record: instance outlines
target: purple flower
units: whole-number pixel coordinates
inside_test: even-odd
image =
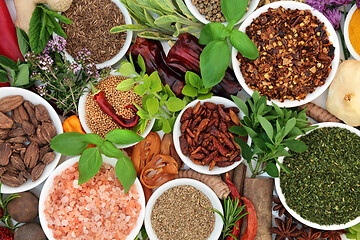
[[[337,7],[349,4],[352,0],[330,0],[329,2],[329,6],[330,5],[334,7]]]
[[[323,13],[328,5],[329,5],[331,0],[306,0],[306,3],[315,9]]]
[[[326,8],[324,12],[324,14],[333,26],[335,30],[338,30],[340,27],[340,23],[342,15],[341,14],[340,10],[336,8]]]
[[[356,0],[356,4],[359,9],[360,7],[360,0]]]

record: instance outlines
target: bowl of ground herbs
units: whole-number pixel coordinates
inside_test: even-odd
[[[91,52],[91,61],[95,63],[97,68],[101,68],[113,65],[119,61],[126,53],[131,43],[132,35],[132,31],[129,31],[116,34],[111,34],[110,29],[115,26],[132,24],[132,21],[127,9],[120,1],[110,0],[94,0],[90,1],[82,0],[74,0],[68,10],[63,13],[64,16],[72,20],[74,24],[62,24],[62,28],[68,37],[67,40],[66,51],[65,55],[69,60],[73,60],[72,56],[76,56],[78,52]]]
[[[145,227],[149,237],[152,240],[178,239],[185,240],[207,240],[219,239],[223,226],[223,222],[220,216],[214,213],[211,209],[217,209],[223,214],[222,206],[216,194],[207,186],[196,180],[183,178],[170,181],[161,186],[153,193],[148,202],[145,211]]]
[[[275,179],[275,187],[281,201],[288,212],[298,220],[304,224],[317,229],[328,230],[336,230],[345,229],[360,223],[360,161],[360,131],[345,124],[327,122],[329,123],[319,123],[317,128],[298,138],[306,144],[308,148],[305,152],[297,153],[289,150],[290,156],[278,160],[292,173],[286,173],[281,169],[279,178]]]
[[[235,48],[232,49],[232,62],[235,75],[243,88],[250,96],[257,89],[261,95],[266,95],[268,99],[268,104],[275,103],[280,107],[296,107],[312,101],[319,96],[328,88],[335,76],[340,60],[340,47],[337,35],[332,25],[323,14],[306,4],[293,1],[281,1],[268,4],[256,10],[240,26],[239,30],[246,33],[257,46],[260,54],[258,59],[250,60],[241,56]]]

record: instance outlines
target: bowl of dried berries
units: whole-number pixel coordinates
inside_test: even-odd
[[[225,24],[227,24],[226,20],[221,11],[221,5],[220,7],[221,0],[185,0],[185,3],[192,15],[196,18],[201,22],[205,24],[212,22],[221,22]],[[260,1],[261,0],[249,0],[247,11],[244,15],[236,24],[238,24],[244,21],[257,7]]]
[[[329,122],[315,124],[319,127],[309,132],[305,135],[299,136],[298,139],[304,142],[308,147],[307,151],[300,153],[289,151],[291,156],[279,158],[279,161],[292,173],[287,173],[279,167],[280,177],[275,179],[275,187],[280,200],[287,211],[295,218],[307,226],[324,230],[337,230],[346,229],[360,223],[360,209],[359,202],[360,196],[359,187],[360,185],[358,156],[360,155],[360,131],[352,127],[345,124]]]
[[[97,68],[102,68],[116,64],[125,54],[130,46],[133,33],[134,32],[130,31],[114,34],[110,33],[110,29],[115,26],[132,24],[132,21],[128,11],[124,5],[119,1],[111,0],[94,0],[90,3],[84,0],[73,1],[73,2],[68,10],[63,13],[64,16],[72,20],[74,24],[61,24],[68,37],[67,40],[65,56],[70,60],[74,60],[72,56],[76,56],[80,50],[89,55],[91,62],[95,63]]]
[[[239,165],[242,161],[241,150],[233,138],[237,136],[229,131],[230,126],[240,126],[239,119],[243,119],[244,115],[237,107],[235,103],[225,98],[214,96],[212,98],[204,100],[196,100],[190,103],[181,111],[174,124],[173,137],[175,149],[180,157],[188,167],[196,171],[205,174],[216,175],[227,172]],[[240,137],[250,145],[251,139],[247,137]]]
[[[139,232],[144,220],[145,210],[145,198],[143,190],[139,180],[137,179],[126,194],[122,186],[115,173],[115,167],[117,159],[102,156],[103,163],[98,173],[88,181],[80,185],[78,183],[79,176],[78,167],[80,157],[74,157],[62,163],[49,177],[45,183],[40,195],[39,202],[39,219],[46,236],[51,240],[74,239],[80,240],[101,239],[118,239],[131,240],[135,239]]]
[[[256,90],[268,97],[268,104],[275,103],[281,107],[296,107],[312,101],[323,93],[330,85],[336,73],[339,64],[340,56],[339,40],[333,27],[324,15],[306,4],[293,1],[280,1],[263,6],[251,14],[242,24],[239,29],[247,34],[258,47],[260,55],[257,60],[250,60],[241,56],[235,48],[232,49],[232,62],[235,75],[243,88],[250,96]]]
[[[50,140],[55,136],[63,132],[61,122],[56,112],[50,104],[44,99],[38,95],[28,90],[12,87],[0,88],[0,163],[1,181],[2,183],[1,192],[8,194],[26,191],[35,187],[42,183],[50,174],[55,168],[60,160],[61,154],[54,152],[50,147]]]
[[[173,239],[191,240],[196,239],[208,239],[210,240],[219,238],[223,227],[223,222],[220,216],[209,209],[216,209],[223,214],[223,208],[217,196],[207,185],[196,180],[185,178],[170,181],[164,184],[155,191],[150,198],[147,204],[145,214],[145,226],[147,234],[151,240]]]
[[[95,133],[104,138],[107,133],[115,129],[126,129],[135,130],[140,120],[139,116],[136,114],[137,110],[135,104],[142,107],[142,97],[141,97],[132,91],[134,90],[122,91],[115,89],[119,83],[128,78],[121,76],[119,73],[113,72],[108,77],[101,79],[95,88],[101,92],[86,91],[79,99],[78,109],[80,122],[86,133]],[[136,130],[142,137],[146,137],[150,132],[155,121],[155,119],[151,119],[142,134],[140,130]],[[130,145],[116,145],[120,148],[125,148],[136,144],[132,144]],[[104,104],[104,100],[105,100],[110,105]]]

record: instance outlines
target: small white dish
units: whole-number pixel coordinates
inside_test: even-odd
[[[91,133],[91,131],[89,127],[87,126],[85,116],[85,105],[87,97],[89,93],[89,92],[87,89],[80,98],[79,100],[78,107],[79,119],[83,128],[86,133]],[[144,132],[144,133],[140,135],[144,138],[148,135],[152,128],[154,124],[156,119],[152,119],[149,123]],[[132,146],[136,144],[135,142],[134,144],[122,145],[115,145],[119,148],[127,148]],[[117,72],[113,71],[112,70],[111,75],[117,76],[121,76],[121,74]]]
[[[206,19],[206,16],[201,14],[200,13],[194,4],[192,4],[192,0],[185,0],[185,3],[192,15],[204,24],[210,23],[210,21]],[[260,1],[261,0],[250,0],[250,2],[248,6],[248,9],[244,15],[235,25],[236,25],[242,22],[248,17],[249,17],[252,12],[256,9]],[[227,21],[222,24],[227,25]]]
[[[47,199],[53,186],[54,178],[59,175],[64,171],[72,166],[79,161],[80,157],[81,156],[77,156],[70,159],[64,162],[60,165],[55,170],[49,177],[45,183],[41,192],[39,200],[39,215],[40,223],[44,232],[49,240],[54,240],[53,234],[53,230],[49,229],[48,225],[44,211],[45,211],[45,202]],[[145,198],[143,190],[139,180],[136,177],[135,183],[134,183],[136,187],[139,194],[139,201],[141,208],[139,216],[137,220],[137,224],[136,225],[127,237],[126,240],[133,240],[138,234],[143,224],[145,213]],[[103,162],[111,165],[115,167],[117,159],[107,157],[102,154]]]
[[[275,188],[281,202],[285,208],[290,214],[292,216],[302,223],[310,227],[322,230],[339,230],[348,228],[360,223],[360,216],[353,220],[345,224],[337,225],[322,225],[308,221],[302,217],[288,206],[284,195],[282,192],[280,185],[280,176],[279,178],[275,178]],[[345,124],[332,122],[325,122],[321,123],[315,124],[318,128],[331,127],[335,127],[344,128],[356,134],[360,137],[360,131],[355,128]],[[280,161],[278,162],[282,163],[284,159],[284,157],[281,157],[277,159]],[[277,166],[280,173],[280,168],[278,164]],[[312,130],[307,133],[308,135],[309,133],[314,130]],[[298,136],[297,138],[298,138],[302,136]],[[306,201],[308,200],[303,200]]]
[[[25,89],[14,87],[4,87],[0,89],[0,98],[7,97],[5,96],[19,95],[23,96],[24,100],[29,100],[33,105],[42,104],[46,108],[49,114],[57,134],[61,134],[63,131],[62,124],[58,115],[54,109],[45,99],[31,91]],[[61,154],[54,151],[55,155],[55,159],[49,164],[45,168],[43,173],[38,180],[34,182],[30,179],[18,187],[11,187],[3,184],[1,188],[1,193],[5,194],[9,194],[27,191],[36,187],[44,181],[53,171],[57,165],[60,159]]]
[[[181,126],[180,121],[181,117],[185,110],[189,107],[193,107],[200,101],[202,105],[205,102],[211,102],[215,104],[223,104],[226,108],[231,107],[238,107],[235,103],[223,97],[213,96],[212,98],[203,100],[196,100],[190,103],[181,111],[176,120],[174,125],[173,134],[173,139],[175,148],[178,154],[185,164],[195,171],[205,174],[212,175],[218,175],[229,171],[233,169],[239,165],[243,161],[243,157],[240,161],[235,162],[231,165],[226,167],[220,167],[216,166],[210,171],[208,166],[204,166],[195,164],[189,157],[184,155],[181,150],[180,145],[179,139],[181,135],[180,125]],[[240,111],[238,115],[241,120],[244,116],[244,114]],[[248,135],[248,140],[247,142],[249,146],[251,143],[251,139]]]
[[[150,240],[159,240],[156,235],[151,223],[151,216],[152,210],[157,199],[167,190],[176,186],[183,185],[189,185],[194,187],[198,190],[204,193],[205,195],[210,201],[214,209],[219,210],[223,215],[223,209],[220,201],[214,192],[208,186],[201,182],[193,179],[185,178],[178,179],[172,180],[164,184],[157,189],[151,196],[146,206],[145,217],[145,228]],[[213,230],[211,234],[208,239],[209,240],[219,239],[223,226],[223,222],[220,216],[215,213],[215,225]]]
[[[350,53],[356,60],[360,61],[360,54],[356,52],[356,51],[352,45],[349,36],[349,25],[351,20],[354,13],[357,9],[357,5],[355,3],[352,8],[350,10],[345,20],[344,29],[344,37],[346,45]]]
[[[99,69],[116,64],[118,62],[123,58],[130,46],[133,35],[133,31],[127,31],[127,33],[125,41],[123,46],[117,54],[111,59],[102,63],[97,63],[96,66]],[[126,26],[127,25],[132,24],[132,20],[128,11],[126,7],[119,1],[111,0],[113,2],[118,6],[121,12],[124,16]],[[74,58],[69,54],[65,51],[65,56],[70,62],[74,62]]]
[[[324,15],[310,6],[306,4],[294,1],[278,1],[265,5],[254,12],[241,24],[239,30],[246,33],[246,28],[252,23],[255,18],[259,17],[262,13],[267,12],[269,8],[278,9],[276,8],[282,7],[286,9],[291,9],[310,10],[314,16],[316,16],[319,20],[325,24],[326,29],[329,34],[329,39],[332,43],[335,48],[334,54],[334,58],[331,65],[331,70],[327,79],[324,85],[316,88],[314,92],[307,94],[306,98],[302,100],[298,101],[297,100],[293,101],[286,99],[283,103],[276,99],[268,100],[266,104],[271,105],[273,101],[276,104],[280,107],[287,107],[287,108],[300,106],[312,101],[321,95],[330,85],[335,76],[340,60],[340,47],[339,40],[335,31],[332,25]],[[233,47],[232,50],[232,64],[236,77],[243,88],[248,95],[252,96],[254,91],[247,85],[240,69],[240,64],[237,58],[238,51]]]

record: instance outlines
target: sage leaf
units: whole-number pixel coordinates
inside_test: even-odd
[[[226,40],[217,40],[209,43],[203,50],[200,56],[200,64],[201,74],[203,81],[204,87],[209,88],[213,87],[217,84],[224,78],[225,72],[228,67],[230,60],[231,54]]]
[[[117,33],[127,31],[143,31],[146,29],[138,25],[133,24],[129,24],[127,25],[122,25],[111,28],[110,31],[112,33]]]
[[[103,162],[101,154],[98,148],[87,148],[82,154],[80,158],[78,167],[79,173],[79,179],[78,184],[80,185],[86,182],[96,175],[100,169],[102,165]]]
[[[158,10],[161,10],[166,13],[171,14],[175,13],[175,11],[172,3],[168,0],[148,0],[154,4],[156,4],[160,9]]]
[[[149,98],[151,99],[147,99],[146,104],[149,114],[152,116],[156,115],[157,112],[159,108],[159,103],[158,99],[154,98]]]
[[[304,142],[296,140],[287,140],[286,142],[285,140],[285,145],[291,150],[295,152],[300,153],[306,151],[308,148],[306,144]]]
[[[119,158],[122,154],[123,156],[123,152],[119,149],[112,143],[108,141],[104,141],[100,148],[101,152],[106,156],[110,158]]]
[[[184,14],[187,18],[191,20],[195,20],[197,21],[196,19],[191,13],[185,4],[183,0],[176,0],[174,1],[174,0],[172,1],[175,7],[176,6],[180,11],[181,9],[182,14]]]
[[[16,26],[16,30],[18,42],[19,48],[22,54],[23,55],[24,55],[28,52],[29,48],[29,40],[27,34],[21,29],[17,27]]]
[[[241,153],[242,157],[248,161],[251,161],[253,154],[250,147],[243,139],[236,137],[235,136],[234,140],[239,146],[241,149]]]
[[[120,157],[119,157],[117,162],[115,166],[115,173],[117,177],[120,181],[124,189],[124,190],[125,195],[134,183],[136,179],[136,171],[134,166],[132,162],[129,158],[124,155]]]
[[[221,0],[221,10],[224,16],[227,21],[228,22],[232,21],[237,22],[243,17],[246,11],[248,4],[248,0]]]
[[[274,132],[273,128],[271,124],[268,120],[263,117],[259,115],[257,117],[260,123],[270,140],[272,141]]]
[[[163,15],[165,16],[161,16],[156,19],[154,23],[157,25],[168,24],[175,23],[179,21],[179,18],[177,16],[171,15]]]
[[[84,141],[83,142],[82,136],[83,134],[76,132],[66,132],[68,133],[63,133],[58,135],[51,139],[50,146],[53,150],[64,155],[73,156],[79,155],[85,150],[88,145],[88,143]]]
[[[244,33],[238,30],[233,30],[230,35],[229,39],[232,45],[236,49],[245,57],[249,59],[256,60],[259,56],[259,52],[255,43]]]
[[[261,150],[265,152],[267,147],[263,139],[259,137],[255,137],[253,138],[252,139],[252,140],[257,147]]]
[[[136,82],[131,78],[127,78],[129,79],[126,79],[119,83],[116,89],[122,91],[127,91],[133,88]]]
[[[169,41],[167,40],[172,40],[172,37],[169,35],[153,31],[143,31],[145,32],[141,32],[137,34],[140,38],[141,37],[149,39],[160,40],[158,41],[164,40]]]
[[[106,134],[105,139],[113,143],[123,145],[131,144],[139,142],[145,139],[136,133],[130,130],[126,129],[115,129]]]
[[[277,167],[275,163],[271,162],[268,162],[266,165],[265,169],[267,174],[274,178],[279,177],[279,172]]]
[[[196,97],[197,95],[197,90],[193,87],[190,85],[185,85],[182,90],[182,94],[186,96],[192,97]]]
[[[286,124],[284,129],[283,136],[281,137],[286,137],[287,134],[295,127],[296,123],[296,118],[294,117],[290,119],[286,122]]]
[[[19,71],[15,78],[14,77],[12,86],[17,87],[21,86],[25,86],[25,85],[29,84],[30,80],[29,81],[30,68],[30,64],[23,64],[19,65]]]
[[[199,43],[205,45],[215,40],[223,40],[230,35],[230,33],[222,23],[218,22],[213,22],[205,25],[201,30],[200,34]]]
[[[247,106],[245,102],[239,98],[235,96],[232,95],[231,97],[235,103],[246,116],[250,115],[249,114],[249,111]]]
[[[104,141],[99,135],[92,133],[86,133],[88,134],[84,134],[81,136],[82,140],[88,143],[94,144],[95,145],[100,146],[102,145]]]
[[[2,55],[0,55],[0,66],[2,66],[4,68],[8,68],[12,70],[17,71],[19,70],[17,64],[13,60]]]
[[[184,102],[180,99],[175,97],[170,97],[166,103],[165,103],[169,111],[174,112],[176,112],[182,110],[185,106]]]

